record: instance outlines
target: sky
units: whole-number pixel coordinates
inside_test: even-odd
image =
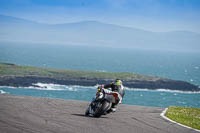
[[[30,20],[43,23],[55,24],[76,22],[81,21],[88,21],[88,20],[104,22],[105,23],[115,24],[123,26],[127,26],[157,32],[176,31],[176,30],[197,32],[200,33],[200,0],[0,0],[0,14],[3,15],[12,16]]]

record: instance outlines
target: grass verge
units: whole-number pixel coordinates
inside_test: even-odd
[[[172,120],[187,126],[200,130],[200,108],[192,108],[182,107],[170,106],[167,111],[165,115],[166,116]]]

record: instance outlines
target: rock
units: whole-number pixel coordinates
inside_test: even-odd
[[[49,83],[65,85],[71,85],[90,86],[94,86],[98,84],[106,84],[114,80],[110,79],[103,79],[93,78],[95,79],[87,78],[73,78],[69,77],[60,79],[60,78],[47,77],[33,76],[2,76],[4,77],[0,77],[0,86],[9,86],[20,87],[18,86],[25,87],[34,86],[33,84],[40,82],[41,83]],[[167,89],[172,90],[191,91],[200,91],[200,89],[199,87],[184,81],[173,80],[169,79],[161,79],[157,80],[127,80],[123,81],[124,86],[134,89],[134,88],[149,89]]]

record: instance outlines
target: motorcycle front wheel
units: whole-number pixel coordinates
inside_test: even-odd
[[[94,117],[98,117],[97,118],[104,114],[110,107],[112,105],[107,101],[105,100],[100,103],[98,103],[98,105],[95,111],[94,116]]]

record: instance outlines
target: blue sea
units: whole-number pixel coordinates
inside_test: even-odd
[[[173,79],[186,81],[196,85],[200,86],[200,52],[185,52],[157,50],[144,50],[106,47],[84,46],[72,46],[43,44],[25,43],[12,43],[0,42],[0,62],[14,63],[20,65],[34,66],[46,68],[68,69],[93,71],[114,72],[128,72],[147,75],[153,75]],[[122,104],[140,105],[145,106],[166,107],[176,105],[176,106],[195,107],[200,108],[200,92],[192,92],[172,91],[163,89],[153,90],[134,88],[135,89],[125,87],[126,93]],[[68,99],[91,101],[96,92],[96,86],[69,86],[54,84],[47,84],[37,83],[40,87],[17,87],[0,86],[0,92],[9,94],[20,95],[55,98]]]

